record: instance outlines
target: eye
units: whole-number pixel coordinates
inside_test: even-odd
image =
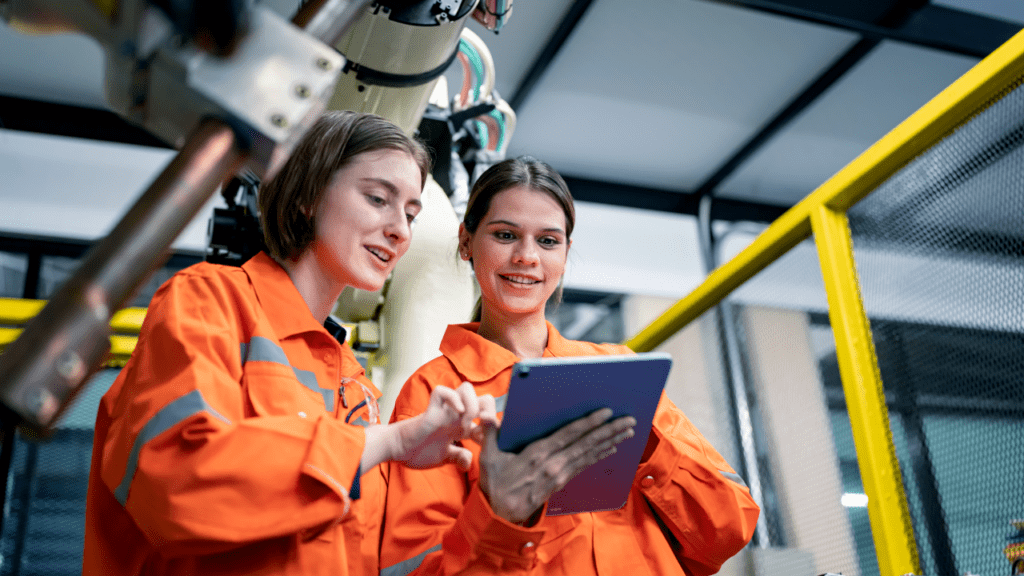
[[[561,242],[556,237],[546,236],[539,239],[538,238],[538,242],[545,247],[549,248],[557,246]]]
[[[412,213],[407,213],[406,216],[408,223],[411,224],[413,223],[417,215]]]
[[[498,240],[505,241],[510,241],[515,239],[515,235],[511,232],[506,230],[502,230],[494,233],[494,235]]]
[[[367,194],[366,196],[369,202],[379,206],[383,206],[387,204],[387,200],[384,197],[373,194]]]

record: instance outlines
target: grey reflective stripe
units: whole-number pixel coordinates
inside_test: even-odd
[[[381,570],[380,576],[406,576],[414,570],[419,567],[426,555],[437,551],[441,550],[441,544],[437,544],[416,556]]]
[[[507,392],[506,394],[495,398],[495,402],[496,412],[504,412],[507,402]]]
[[[321,388],[318,384],[315,373],[297,368],[291,366],[285,353],[282,348],[272,341],[264,337],[254,336],[249,343],[241,343],[240,349],[242,364],[252,361],[270,362],[286,366],[292,369],[297,380],[304,386],[323,397],[326,411],[334,412],[335,390],[327,388]]]
[[[371,424],[362,417],[361,416],[354,421],[350,422],[350,424],[357,425],[365,428],[370,426]]]
[[[724,476],[730,480],[731,480],[747,489],[747,485],[743,479],[737,474],[720,470],[719,472]]]
[[[139,457],[141,450],[146,443],[193,415],[203,411],[207,412],[226,423],[230,424],[229,420],[212,408],[205,400],[199,390],[194,390],[168,404],[153,416],[144,426],[136,438],[128,458],[124,477],[114,492],[115,498],[124,506],[126,502],[130,486],[137,470]]]

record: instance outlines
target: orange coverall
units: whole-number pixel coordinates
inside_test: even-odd
[[[113,576],[183,574],[223,575],[246,574],[376,574],[380,519],[385,488],[384,468],[379,466],[355,480],[365,442],[364,427],[375,418],[377,392],[349,348],[316,321],[286,272],[263,252],[239,268],[201,263],[178,273],[160,288],[151,302],[135,352],[101,403],[97,417],[87,502],[83,574]]]
[[[647,450],[624,508],[618,510],[541,518],[533,527],[521,527],[496,516],[478,485],[480,445],[465,439],[462,444],[474,452],[473,468],[464,474],[451,465],[428,470],[412,470],[400,465],[391,465],[381,550],[382,576],[473,574],[513,574],[577,576],[704,575],[716,573],[724,561],[738,552],[751,538],[759,511],[741,479],[664,393],[657,409]],[[442,354],[413,373],[398,397],[392,420],[406,419],[425,411],[432,388],[439,386],[457,387],[463,380],[473,383],[479,394],[493,394],[501,413],[513,365],[519,359],[510,351],[475,334],[479,324],[450,325],[440,347]],[[558,357],[631,353],[627,347],[565,340],[549,322],[546,355]],[[628,393],[628,383],[623,383],[623,393]]]

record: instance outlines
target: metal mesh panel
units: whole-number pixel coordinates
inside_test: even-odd
[[[19,435],[16,439],[8,482],[8,493],[2,533],[0,537],[0,576],[67,576],[81,574],[85,508],[93,435],[92,429],[99,397],[110,387],[119,370],[104,370],[94,377],[53,436],[46,442],[27,441]]]
[[[888,180],[849,212],[864,303],[872,319],[872,329],[924,573],[997,575],[1009,573],[1009,564],[1002,552],[1014,518],[1024,517],[1024,441],[1024,259],[1024,91],[1015,88]]]
[[[847,576],[879,574],[870,527],[862,499],[863,491],[835,357],[835,344],[826,317],[827,303],[816,248],[810,240],[795,247],[735,291],[728,300],[745,307],[736,317],[741,333],[741,350],[753,398],[752,411],[765,491],[765,506],[772,549],[762,553],[768,556],[796,553],[807,555],[815,570],[756,569],[758,574],[800,574],[840,572]],[[825,365],[835,367],[826,375],[819,369],[819,357],[826,357]]]

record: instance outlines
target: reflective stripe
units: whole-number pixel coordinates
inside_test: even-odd
[[[744,487],[749,489],[747,485],[743,479],[737,474],[725,471],[718,471],[724,476],[730,480]]]
[[[228,424],[232,423],[211,407],[205,400],[199,390],[194,390],[168,404],[153,416],[144,426],[136,438],[129,455],[124,476],[121,482],[114,491],[115,498],[124,506],[126,502],[130,486],[137,470],[140,452],[144,445],[154,438],[195,414],[204,411]]]
[[[289,361],[283,349],[272,341],[264,337],[254,336],[249,343],[241,343],[240,349],[242,364],[252,361],[270,362],[286,366],[292,369],[298,381],[307,388],[323,397],[326,411],[334,412],[335,390],[319,386],[314,372],[299,369],[291,366]]]
[[[494,399],[495,401],[496,412],[504,412],[507,402],[507,393]]]
[[[361,416],[354,421],[348,423],[348,424],[357,425],[365,428],[371,426],[371,424]]]
[[[437,544],[416,556],[398,563],[380,571],[380,576],[406,576],[414,570],[419,567],[426,555],[437,551],[441,550],[441,544]]]

